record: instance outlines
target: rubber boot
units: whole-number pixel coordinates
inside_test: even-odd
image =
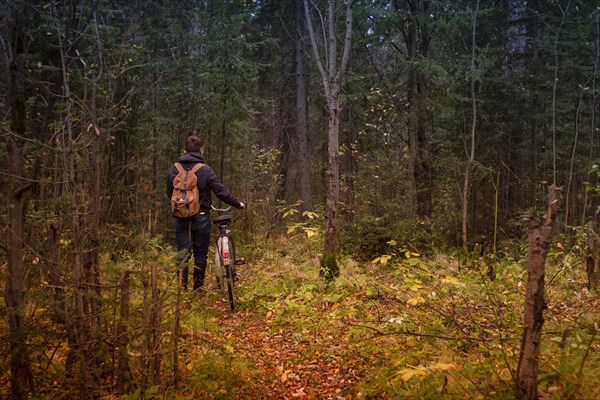
[[[193,276],[193,290],[196,291],[203,291],[204,289],[204,281],[206,268],[206,264],[200,264],[202,265],[197,265],[194,267]]]

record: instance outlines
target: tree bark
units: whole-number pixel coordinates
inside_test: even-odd
[[[326,218],[325,233],[325,254],[336,254],[337,209],[339,198],[339,119],[340,109],[338,99],[331,99],[328,103],[329,118],[328,135],[328,166],[326,174],[327,178]]]
[[[530,400],[539,398],[537,391],[542,327],[544,322],[543,312],[546,307],[544,296],[545,262],[547,254],[553,234],[559,206],[557,197],[559,189],[553,185],[549,187],[547,212],[543,220],[531,215],[529,221],[529,228],[528,241],[529,245],[528,256],[528,281],[525,294],[524,317],[524,329],[519,364],[517,370],[517,379],[516,398],[523,400]]]
[[[308,76],[305,49],[305,43],[307,38],[306,27],[306,21],[303,6],[303,0],[295,0],[296,14],[296,32],[295,55],[296,79],[296,132],[298,143],[298,168],[300,197],[303,203],[301,207],[305,210],[312,210],[314,207],[312,197],[312,192],[310,178],[310,157],[308,149],[308,103],[307,99],[308,83]]]

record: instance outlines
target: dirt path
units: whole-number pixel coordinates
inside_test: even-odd
[[[345,337],[345,330],[338,326],[330,326],[325,333],[323,330],[299,333],[273,325],[270,320],[251,312],[223,313],[220,325],[225,337],[231,342],[235,343],[235,351],[253,364],[259,372],[259,378],[254,382],[256,386],[253,390],[256,398],[273,399],[336,399],[343,398],[350,399],[363,397],[356,385],[363,376],[369,361],[363,359],[352,347]]]

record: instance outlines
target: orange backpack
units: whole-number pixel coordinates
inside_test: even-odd
[[[180,218],[188,218],[197,215],[200,211],[200,205],[201,201],[199,195],[199,191],[197,185],[197,181],[196,172],[205,165],[201,163],[196,164],[192,169],[185,169],[180,163],[176,163],[175,166],[177,168],[178,172],[173,181],[173,191],[171,199],[172,216]]]

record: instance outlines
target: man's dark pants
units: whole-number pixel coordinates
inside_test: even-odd
[[[207,262],[207,256],[210,239],[211,227],[211,221],[210,214],[206,213],[202,213],[188,219],[174,218],[174,227],[177,245],[179,252],[178,265],[186,264],[180,268],[182,288],[186,291],[188,282],[188,268],[186,260],[192,251],[194,256],[193,283],[193,289],[196,290],[203,286]]]

